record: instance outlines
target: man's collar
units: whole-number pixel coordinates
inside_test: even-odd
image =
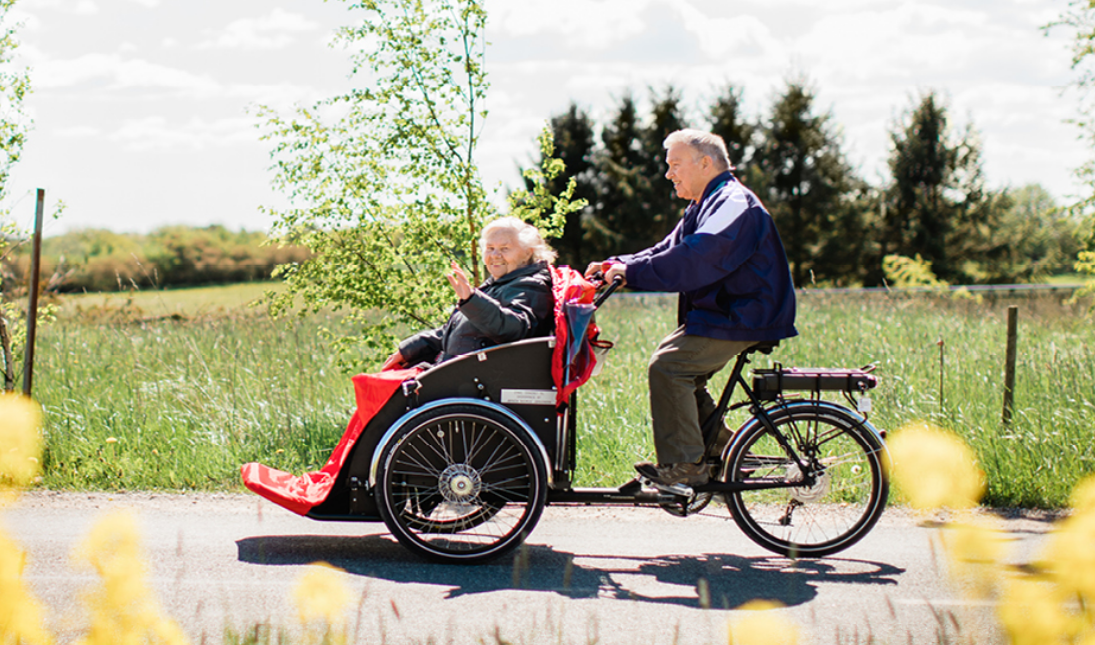
[[[708,195],[716,190],[725,183],[734,179],[732,172],[728,170],[717,175],[711,179],[705,188],[701,198],[697,201],[694,201],[693,204],[700,204],[706,199]]]

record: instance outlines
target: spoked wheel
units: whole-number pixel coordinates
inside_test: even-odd
[[[888,482],[883,466],[887,451],[880,440],[848,414],[824,405],[802,403],[770,413],[773,423],[809,463],[814,483],[797,487],[741,491],[727,495],[727,502],[736,522],[745,534],[762,547],[788,557],[816,558],[826,556],[846,548],[861,539],[875,524],[883,512],[888,496]],[[804,468],[790,459],[759,422],[738,437],[725,465],[723,480],[730,482],[776,483],[804,481]]]
[[[401,429],[390,441],[381,456],[376,493],[379,510],[389,530],[404,546],[425,557],[448,562],[475,562],[495,557],[517,546],[537,523],[546,500],[546,470],[541,456],[523,428],[504,415],[484,407],[468,405],[449,405],[430,410]]]

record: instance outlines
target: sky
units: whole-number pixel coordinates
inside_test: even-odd
[[[1088,157],[1074,124],[1077,96],[1063,90],[1072,79],[1069,34],[1066,29],[1041,30],[1067,7],[1067,0],[489,0],[486,63],[491,85],[478,159],[487,186],[516,186],[519,165],[529,165],[536,150],[534,139],[548,118],[575,102],[599,123],[607,122],[621,97],[631,91],[643,107],[652,89],[678,88],[695,125],[720,88],[731,82],[742,89],[749,117],[764,116],[788,78],[805,77],[815,88],[817,111],[830,113],[849,160],[865,180],[884,182],[890,130],[927,89],[945,96],[955,126],[970,124],[980,133],[986,181],[993,188],[1039,183],[1063,203],[1080,191],[1072,172]],[[46,235],[87,227],[144,233],[164,225],[225,225],[231,229],[267,230],[271,223],[258,207],[280,202],[270,187],[269,144],[259,140],[257,104],[287,111],[349,88],[347,52],[330,46],[332,30],[355,19],[342,0],[19,0],[14,11],[22,22],[17,63],[30,67],[34,91],[24,105],[35,124],[3,201],[21,226],[33,224],[35,188],[45,188],[47,202],[65,201],[63,217],[47,222]]]

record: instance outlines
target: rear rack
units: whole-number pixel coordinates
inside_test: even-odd
[[[861,394],[877,386],[878,378],[872,373],[876,366],[872,365],[861,368],[785,368],[778,364],[773,369],[753,369],[753,392],[759,400],[769,401],[776,400],[784,391],[841,391],[851,394]]]

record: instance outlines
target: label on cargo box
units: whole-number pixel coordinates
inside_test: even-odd
[[[501,403],[506,404],[549,405],[555,405],[556,399],[556,392],[552,390],[508,389],[501,389]]]

